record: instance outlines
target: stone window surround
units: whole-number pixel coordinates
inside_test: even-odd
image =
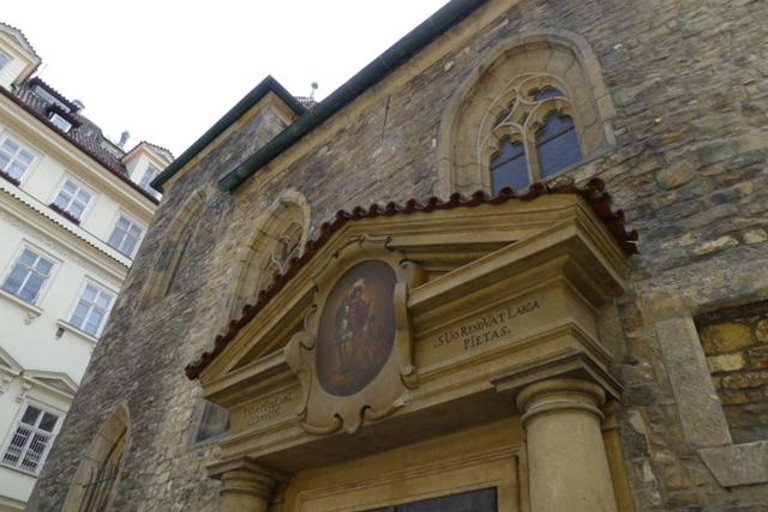
[[[282,193],[258,218],[255,223],[255,227],[249,236],[245,237],[246,242],[238,251],[236,260],[238,267],[229,292],[230,302],[230,318],[239,318],[242,313],[242,307],[249,302],[255,302],[256,294],[251,288],[255,288],[257,283],[256,278],[259,269],[267,268],[265,263],[271,260],[274,245],[285,232],[295,224],[299,225],[304,229],[298,245],[298,251],[294,250],[291,255],[301,251],[308,235],[310,223],[310,206],[303,194],[294,189],[288,189]]]
[[[654,328],[661,346],[665,366],[675,368],[675,372],[668,372],[671,385],[686,438],[695,447],[703,462],[722,486],[731,487],[768,483],[768,440],[739,444],[733,444],[723,409],[714,386],[701,342],[692,316],[680,316],[657,322]]]
[[[209,196],[206,191],[199,190],[186,199],[172,219],[164,237],[165,245],[171,253],[167,261],[163,261],[163,256],[165,251],[163,247],[156,251],[156,257],[141,294],[140,309],[146,309],[157,301],[169,294],[171,286],[189,244],[193,242],[194,232],[198,226],[198,220],[203,213]]]
[[[438,140],[439,195],[445,197],[455,192],[470,194],[479,189],[491,192],[490,174],[487,162],[478,162],[476,156],[462,154],[474,149],[455,149],[475,146],[468,141],[477,130],[483,131],[477,112],[469,116],[465,113],[478,109],[492,109],[494,101],[486,96],[490,92],[482,90],[484,77],[491,74],[497,83],[502,74],[507,84],[524,74],[534,73],[552,75],[552,79],[567,96],[574,107],[572,114],[582,152],[580,165],[607,153],[616,143],[611,121],[616,112],[602,74],[601,65],[585,37],[562,29],[547,29],[529,32],[499,45],[490,52],[482,64],[463,83],[451,99],[441,119]],[[518,71],[515,66],[504,66],[504,60],[522,58],[526,68]],[[558,52],[571,54],[572,62],[568,64],[553,56]],[[572,166],[557,174],[562,174],[576,166]],[[478,94],[481,100],[472,100]],[[549,55],[545,60],[542,52]],[[490,113],[488,119],[495,119]]]

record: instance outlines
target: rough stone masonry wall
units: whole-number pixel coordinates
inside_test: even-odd
[[[367,107],[349,118],[343,129],[311,149],[281,173],[267,170],[260,179],[247,181],[234,196],[219,192],[214,185],[218,174],[249,154],[281,126],[273,117],[264,126],[254,121],[187,172],[163,200],[60,435],[28,508],[32,512],[59,510],[82,453],[114,404],[127,401],[131,414],[131,442],[117,495],[109,510],[153,512],[189,510],[215,511],[217,484],[206,479],[202,466],[216,448],[193,446],[193,412],[199,403],[200,387],[183,376],[182,367],[211,342],[225,321],[233,257],[251,229],[254,220],[284,189],[293,188],[305,195],[312,208],[313,230],[337,210],[361,204],[430,196],[439,189],[436,144],[441,119],[453,93],[499,42],[542,28],[566,30],[583,35],[596,53],[618,113],[613,121],[618,143],[610,152],[571,171],[578,181],[600,175],[641,236],[641,254],[633,259],[632,288],[618,303],[627,353],[614,369],[626,388],[619,416],[626,463],[637,511],[761,511],[768,502],[767,486],[724,489],[715,480],[684,433],[669,376],[654,324],[669,316],[705,314],[728,306],[749,304],[768,297],[766,262],[768,214],[767,157],[768,57],[763,29],[768,23],[768,11],[760,0],[524,0],[478,31],[476,35],[388,95],[364,97]],[[143,312],[135,304],[176,210],[196,190],[208,191],[208,203],[179,275],[187,285]],[[505,2],[491,1],[457,29],[467,27],[484,12]]]
[[[723,405],[731,434],[735,442],[744,443],[768,439],[768,302],[761,302],[750,308],[741,308],[725,310],[715,315],[707,315],[697,321],[702,344],[718,395]]]

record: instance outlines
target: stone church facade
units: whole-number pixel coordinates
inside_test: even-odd
[[[166,192],[28,507],[28,511],[306,511],[441,510],[556,511],[763,511],[768,503],[768,246],[766,189],[768,58],[763,32],[768,13],[761,2],[453,0],[321,103],[307,106],[267,77],[153,182]]]

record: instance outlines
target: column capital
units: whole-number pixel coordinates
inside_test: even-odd
[[[524,426],[533,417],[542,414],[565,410],[582,411],[593,415],[602,420],[604,416],[600,408],[605,402],[606,398],[605,391],[600,385],[588,380],[565,378],[554,378],[527,385],[517,396],[516,400],[519,410],[524,413],[521,418]]]
[[[206,468],[210,477],[222,481],[221,495],[246,495],[265,501],[269,500],[278,481],[287,481],[289,476],[264,466],[248,456],[222,461],[210,465]]]

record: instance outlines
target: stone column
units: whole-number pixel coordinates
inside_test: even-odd
[[[573,379],[552,379],[530,385],[522,390],[517,397],[518,406],[523,412],[522,421],[526,431],[530,489],[531,512],[618,512],[606,452],[601,433],[601,422],[603,415],[599,407],[605,400],[605,393],[600,386],[591,382]]]
[[[220,492],[222,498],[220,512],[264,512],[268,510],[273,491],[278,481],[285,480],[284,475],[269,469],[248,458],[217,463],[208,467],[209,476],[222,481],[222,488]]]

